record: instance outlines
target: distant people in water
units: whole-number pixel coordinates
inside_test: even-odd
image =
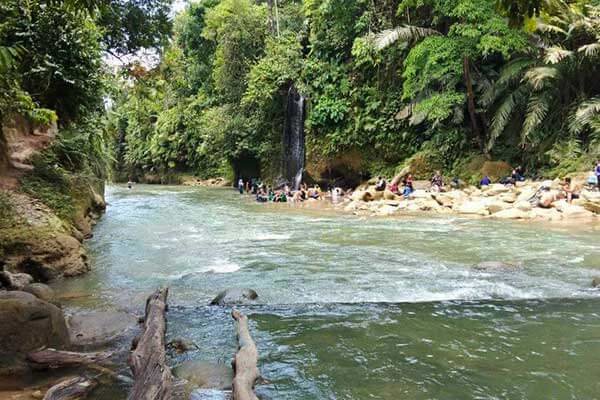
[[[375,190],[378,191],[384,191],[387,185],[386,180],[382,177],[380,176],[379,175],[378,180],[375,186]]]
[[[431,179],[431,191],[436,192],[440,192],[444,191],[444,187],[443,180],[441,173],[438,169],[434,175]]]
[[[480,184],[481,187],[488,186],[491,184],[491,179],[486,175],[481,179]]]
[[[134,184],[134,183],[130,178],[127,183],[127,185],[128,189],[132,189]]]
[[[238,183],[238,189],[240,194],[243,194],[244,192],[244,183],[243,178],[239,178]]]

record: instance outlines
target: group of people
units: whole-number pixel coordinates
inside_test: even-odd
[[[325,198],[327,193],[323,193],[318,184],[310,187],[303,182],[298,190],[291,190],[287,184],[275,189],[262,183],[259,179],[251,179],[245,182],[241,177],[238,182],[238,187],[240,194],[246,193],[256,195],[256,201],[263,203],[270,202],[278,202],[282,203],[290,201],[299,202],[311,199],[318,200]],[[375,191],[381,191],[389,190],[393,194],[407,198],[415,191],[413,178],[412,174],[407,174],[402,179],[394,178],[389,184],[384,177],[379,176],[375,185]],[[565,198],[569,202],[578,197],[577,189],[571,179],[567,177],[562,183],[561,198]],[[514,185],[525,180],[523,167],[519,166],[513,169],[510,176],[500,179],[498,183],[509,185]],[[441,171],[437,170],[430,180],[430,192],[444,192],[446,189]],[[596,162],[592,172],[586,180],[589,187],[600,190],[600,160]],[[332,200],[338,199],[346,195],[340,188],[336,188],[331,191]],[[480,188],[493,184],[492,180],[488,175],[484,175],[479,183]],[[449,183],[449,187],[457,189],[464,183],[458,178],[453,178]]]
[[[245,193],[254,195],[257,202],[264,203],[270,202],[281,203],[285,203],[289,201],[300,202],[310,199],[319,200],[323,198],[321,188],[317,185],[310,187],[305,183],[302,183],[298,190],[292,190],[289,185],[285,184],[276,189],[263,183],[260,179],[251,179],[245,182],[243,178],[238,179],[238,188],[240,195]]]

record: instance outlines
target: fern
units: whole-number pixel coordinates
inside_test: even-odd
[[[429,36],[440,35],[438,31],[433,29],[407,25],[382,31],[374,36],[374,42],[375,46],[379,51],[398,41],[407,42],[415,42]]]

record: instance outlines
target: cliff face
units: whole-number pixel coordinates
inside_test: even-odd
[[[33,124],[20,117],[16,117],[2,127],[0,138],[0,210],[0,269],[12,272],[23,272],[32,275],[36,281],[45,282],[58,278],[77,275],[89,270],[88,258],[83,243],[84,239],[91,236],[92,226],[102,213],[105,207],[103,195],[104,183],[93,177],[66,172],[53,165],[33,162],[37,156],[48,149],[59,133],[56,125],[41,127]],[[53,181],[52,176],[60,176],[60,185]]]

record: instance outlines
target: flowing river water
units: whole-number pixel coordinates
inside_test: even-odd
[[[87,275],[60,283],[59,291],[88,293],[90,297],[69,303],[68,312],[89,309],[120,309],[139,313],[148,294],[161,285],[170,287],[168,322],[169,338],[184,337],[198,344],[199,349],[170,360],[175,364],[192,359],[229,363],[236,346],[234,327],[227,308],[206,306],[219,291],[233,287],[251,287],[260,294],[256,305],[241,307],[250,317],[252,331],[260,353],[259,368],[267,381],[257,388],[262,399],[587,399],[600,398],[600,290],[591,289],[592,276],[600,274],[600,226],[566,227],[446,217],[361,218],[332,211],[259,204],[228,189],[138,186],[131,190],[114,186],[107,188],[108,211],[95,228],[93,239],[88,242],[94,269]],[[476,270],[473,265],[483,261],[502,261],[522,264],[517,270]]]

